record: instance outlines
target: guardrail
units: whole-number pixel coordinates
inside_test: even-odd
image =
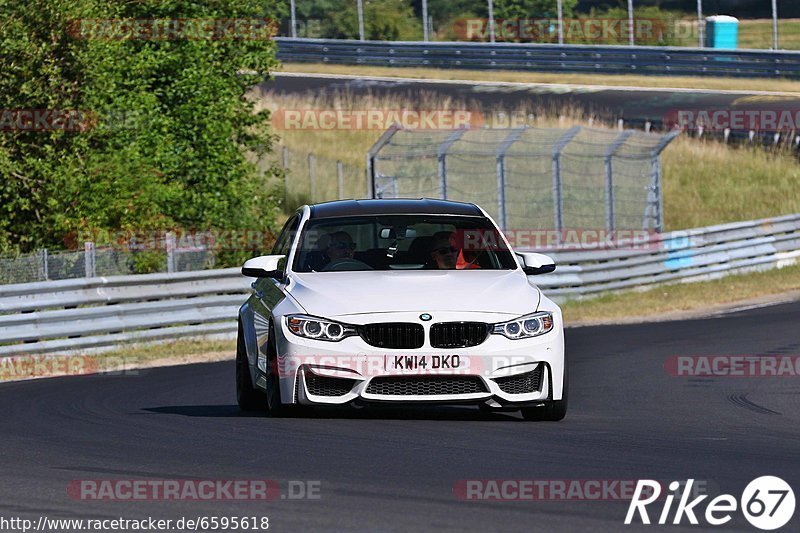
[[[238,268],[165,274],[155,274],[74,279],[0,286],[0,357],[19,354],[40,354],[102,348],[130,342],[143,342],[184,337],[235,332],[237,311],[249,292],[250,279],[242,277]]]
[[[319,39],[276,38],[278,45],[278,59],[285,62],[305,62],[406,67],[429,67],[475,69],[502,69],[535,71],[588,72],[620,74],[715,76],[800,78],[800,52],[791,51],[737,50],[722,50],[703,48],[533,44],[464,42],[395,42]]]
[[[638,244],[635,250],[623,250],[569,251],[552,253],[557,265],[556,274],[536,276],[535,283],[548,295],[560,300],[646,285],[675,281],[691,282],[715,278],[730,274],[785,266],[797,263],[800,256],[800,213],[781,217],[726,224],[654,235],[648,242]]]
[[[141,342],[235,332],[237,311],[249,292],[250,279],[242,277],[238,268],[220,270],[78,279],[0,286],[0,355],[61,353],[108,347],[129,342]],[[610,291],[673,281],[694,281],[718,277],[732,273],[768,269],[797,263],[800,256],[800,214],[721,225],[655,235],[649,242],[632,250],[567,251],[552,253],[558,265],[555,274],[531,278],[547,295],[559,301]]]

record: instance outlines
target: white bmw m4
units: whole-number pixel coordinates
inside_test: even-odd
[[[551,258],[538,253],[515,253],[490,216],[477,205],[432,199],[339,200],[300,208],[286,223],[270,255],[249,259],[242,268],[243,275],[254,278],[253,293],[239,311],[236,374],[237,401],[243,410],[267,409],[274,417],[284,415],[301,406],[392,403],[417,404],[473,404],[485,410],[520,410],[528,420],[562,420],[567,410],[567,382],[561,310],[531,282],[529,276],[551,272],[556,268]]]

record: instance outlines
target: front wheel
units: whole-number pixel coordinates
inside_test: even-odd
[[[562,400],[548,400],[541,406],[522,408],[521,411],[523,418],[530,421],[561,421],[565,416],[567,411],[568,399],[568,372],[565,365]]]
[[[237,402],[241,410],[246,411],[263,411],[267,406],[267,399],[264,393],[254,388],[252,383],[241,324],[240,323],[237,338],[236,369],[236,392]]]
[[[292,404],[289,405],[282,403],[280,388],[280,374],[278,360],[276,338],[274,329],[274,325],[270,325],[270,339],[267,352],[267,368],[268,372],[266,378],[266,407],[272,417],[284,417],[302,413],[298,405]]]

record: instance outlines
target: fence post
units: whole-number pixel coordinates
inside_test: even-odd
[[[558,31],[558,41],[559,45],[564,45],[563,15],[563,11],[562,0],[557,0],[557,9]]]
[[[675,130],[664,136],[662,138],[651,153],[652,182],[651,191],[651,198],[649,202],[648,208],[652,205],[656,212],[655,219],[655,231],[659,233],[663,231],[663,195],[662,178],[660,154],[666,147],[670,143],[681,133],[680,130]],[[644,225],[647,225],[647,216],[645,216]]]
[[[297,29],[296,18],[296,9],[295,0],[290,0],[290,22],[291,26],[290,30],[290,34],[292,38],[297,38],[297,34],[296,27]]]
[[[282,148],[282,158],[284,173],[284,199],[288,198],[288,185],[289,181],[288,177],[289,161],[289,152],[288,147],[284,146]]]
[[[171,232],[166,232],[165,237],[165,245],[167,253],[167,272],[172,273],[176,272],[176,256],[175,258],[176,241],[175,234]]]
[[[422,10],[423,32],[423,41],[427,43],[429,39],[428,18],[428,11],[427,0],[422,0]]]
[[[368,151],[366,157],[366,172],[367,198],[378,198],[375,182],[376,172],[374,165],[374,160],[378,153],[391,139],[397,131],[401,129],[399,123],[393,123],[379,138],[375,143]]]
[[[49,280],[48,252],[47,248],[41,249],[42,269],[43,276],[45,281]]]
[[[581,126],[573,126],[560,137],[553,147],[552,156],[553,189],[554,209],[554,218],[557,242],[561,242],[561,235],[563,228],[563,205],[560,158],[563,150],[566,146],[581,130]]]
[[[633,47],[635,45],[634,30],[634,17],[633,0],[628,0],[627,4],[628,14],[629,43],[629,46]]]
[[[95,250],[95,244],[88,241],[84,243],[84,248],[85,278],[91,278],[96,277]]]
[[[489,24],[488,26],[490,42],[493,43],[495,42],[495,28],[494,11],[493,0],[488,0],[488,10]]]
[[[607,150],[604,157],[606,197],[606,228],[608,232],[614,231],[615,227],[614,199],[612,159],[617,151],[633,133],[631,129],[617,136]]]
[[[362,0],[357,0],[358,25],[359,29],[359,41],[365,41],[364,21],[364,17]]]
[[[439,195],[441,199],[447,199],[447,167],[446,160],[447,152],[457,140],[459,140],[466,130],[466,128],[459,128],[451,133],[448,137],[437,149],[437,170],[439,182]]]
[[[337,185],[338,183],[337,192],[337,199],[343,199],[344,194],[343,193],[343,166],[341,160],[337,160]]]
[[[315,171],[314,167],[315,159],[313,153],[308,153],[308,163],[310,186],[310,193],[311,203],[314,203],[315,199]]]
[[[778,50],[779,43],[778,40],[778,23],[777,4],[777,0],[772,0],[772,13],[773,35],[773,49]]]
[[[703,17],[702,0],[697,0],[697,9],[698,31],[699,47],[702,48],[704,47],[704,36]]]
[[[510,147],[522,134],[528,128],[524,127],[513,129],[497,148],[496,157],[497,186],[498,194],[497,204],[498,210],[498,218],[501,230],[507,230],[507,222],[505,172],[505,156],[507,151]]]

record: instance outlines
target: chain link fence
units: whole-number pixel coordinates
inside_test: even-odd
[[[355,198],[362,198],[370,193],[366,185],[364,166],[356,166],[312,153],[293,150],[281,145],[272,156],[280,159],[279,163],[285,171],[283,187],[286,211],[291,212],[298,206],[308,203],[316,203],[340,199]]]
[[[796,0],[684,0],[661,2],[654,0],[632,0],[628,2],[599,2],[584,0],[566,10],[556,9],[557,0],[551,0],[549,9],[516,12],[514,16],[494,11],[491,0],[474,0],[450,9],[440,5],[433,8],[429,15],[426,2],[414,2],[414,20],[397,20],[404,33],[394,41],[467,41],[647,46],[714,47],[707,25],[721,15],[737,18],[736,47],[744,49],[785,50],[800,50],[800,6]],[[352,0],[331,0],[328,6],[320,6],[310,0],[296,0],[277,28],[279,36],[291,38],[371,40],[377,38],[367,31],[374,16],[387,16],[373,9],[357,15],[362,3],[353,4]],[[343,31],[341,20],[350,18],[351,25]],[[333,12],[337,14],[338,18],[325,17]],[[306,17],[314,12],[316,17]]]
[[[571,128],[468,129],[452,131],[416,131],[393,128],[387,131],[370,151],[368,166],[376,197],[433,197],[476,203],[488,211],[503,229],[546,228],[562,231],[567,228],[638,229],[661,231],[663,226],[660,153],[679,133],[660,135],[630,130],[618,131],[575,126]]]
[[[33,253],[14,256],[0,257],[0,285],[87,277],[127,275],[142,273],[196,271],[215,267],[215,251],[201,245],[181,246],[181,241],[168,233],[155,237],[149,232],[143,232],[145,240],[125,236],[125,246],[106,247],[86,241],[84,250],[43,250]],[[291,212],[301,205],[345,198],[363,198],[368,194],[364,166],[355,166],[307,152],[295,151],[281,145],[261,162],[262,170],[276,162],[286,171],[283,185],[285,210]],[[250,246],[252,238],[263,241],[263,232],[243,230],[228,238],[236,241],[229,244],[217,243],[222,249],[235,250],[237,246]]]
[[[380,197],[434,197],[476,203],[486,209],[505,230],[532,228],[559,231],[584,228],[615,230],[643,229],[662,231],[661,167],[659,154],[678,133],[660,135],[630,130],[608,130],[576,126],[568,129],[540,128],[445,130],[402,130],[394,127],[385,132],[366,156],[366,168],[323,157],[279,147],[270,157],[285,169],[284,186],[285,208],[290,211],[303,204],[346,198]],[[157,272],[175,272],[207,269],[215,266],[214,250],[201,245],[181,246],[182,241],[167,233],[152,242],[128,242],[130,246],[98,247],[88,241],[82,250],[55,251],[45,250],[15,257],[0,257],[0,284]]]
[[[144,252],[116,247],[96,248],[93,242],[84,242],[84,250],[53,251],[44,249],[34,253],[8,257],[0,257],[0,284],[28,283],[32,282],[90,277],[127,275],[141,273],[171,272],[192,271],[213,268],[215,263],[213,251],[196,247],[182,248],[176,245],[174,238],[168,232],[153,250]]]

